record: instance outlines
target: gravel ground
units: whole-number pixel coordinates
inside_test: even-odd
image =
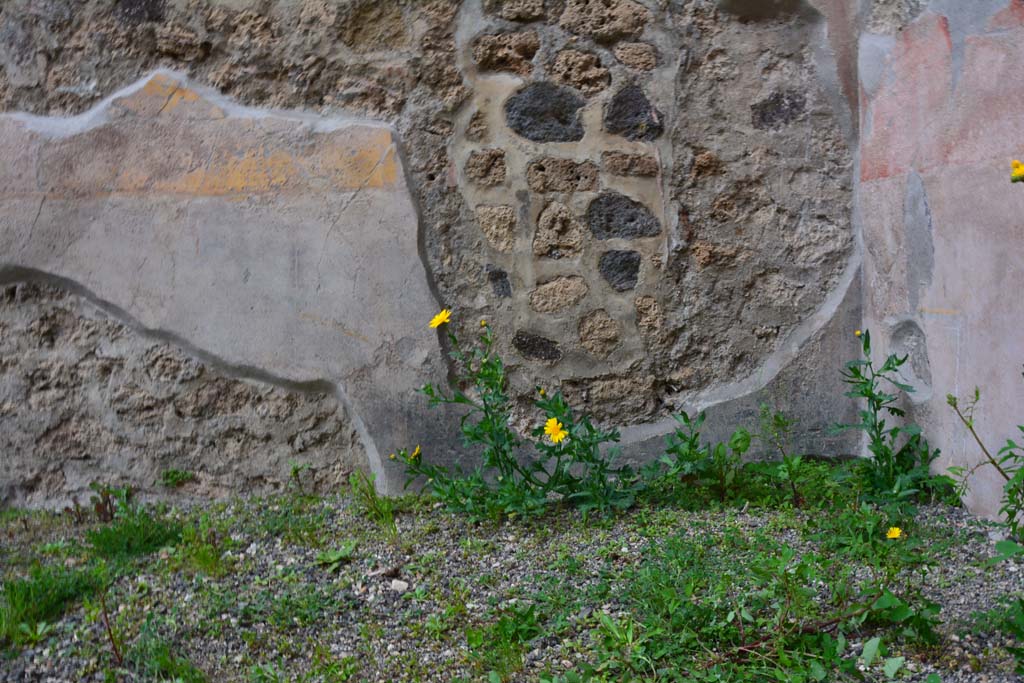
[[[177,551],[167,548],[133,564],[116,582],[107,597],[112,627],[123,651],[132,646],[149,614],[173,650],[186,657],[212,681],[250,681],[254,666],[274,665],[286,680],[418,681],[487,680],[487,670],[467,644],[467,631],[493,622],[504,610],[525,609],[542,595],[564,607],[558,636],[541,636],[527,643],[520,669],[505,680],[537,681],[542,671],[564,672],[591,658],[590,637],[598,612],[620,614],[615,572],[638,564],[649,544],[668,536],[730,525],[747,532],[763,528],[798,550],[807,543],[797,530],[807,519],[804,513],[790,511],[694,512],[667,508],[637,509],[606,524],[567,511],[538,521],[471,524],[423,501],[408,503],[398,518],[398,542],[389,543],[374,524],[356,511],[348,498],[341,496],[298,504],[293,497],[249,500],[170,511],[189,525],[205,514],[224,569],[218,577],[199,571]],[[929,505],[920,512],[918,532],[945,541],[925,581],[927,596],[942,605],[941,643],[933,648],[911,650],[901,680],[920,681],[937,671],[944,683],[1017,681],[1004,637],[978,626],[972,614],[995,607],[1000,596],[1024,593],[1024,572],[1013,561],[983,568],[994,547],[993,530],[958,508]],[[109,639],[95,610],[76,602],[42,643],[0,662],[0,681],[73,681],[144,680],[124,671],[106,679],[103,671],[115,668]],[[21,574],[34,561],[80,565],[90,560],[82,526],[63,515],[35,514],[0,517],[0,570],[6,576]],[[319,555],[348,541],[356,542],[350,560],[332,569],[318,562]],[[337,678],[318,677],[333,665]],[[867,680],[885,680],[878,672],[867,672]]]

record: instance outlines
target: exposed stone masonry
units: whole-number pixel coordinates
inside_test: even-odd
[[[456,325],[491,320],[510,365],[514,394],[525,397],[537,383],[560,384],[585,408],[617,422],[646,422],[667,415],[696,394],[751,376],[834,291],[851,253],[849,154],[836,113],[822,91],[811,43],[821,31],[811,12],[780,11],[768,17],[732,16],[709,1],[664,4],[646,0],[426,0],[422,2],[275,0],[251,8],[216,0],[187,3],[11,0],[0,12],[0,104],[40,114],[78,113],[156,66],[172,66],[248,105],[370,117],[394,125],[419,208],[426,266],[443,304],[456,309]],[[579,278],[587,288],[580,298],[553,307],[537,291],[560,278]]]
[[[169,493],[159,485],[161,473],[171,468],[189,472],[197,478],[177,493],[190,497],[223,496],[239,492],[268,493],[288,486],[292,464],[309,466],[304,475],[309,490],[327,491],[341,484],[347,471],[364,466],[365,455],[345,411],[331,395],[291,391],[261,383],[231,378],[168,343],[143,338],[78,297],[49,287],[26,284],[0,287],[0,418],[7,426],[0,433],[0,504],[31,505],[46,501],[58,490],[65,501],[74,496],[87,503],[90,483],[97,480],[113,485],[130,485],[142,493]],[[31,413],[12,430],[12,420],[24,411]]]

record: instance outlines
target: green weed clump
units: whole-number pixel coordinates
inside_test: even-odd
[[[935,643],[938,606],[923,598],[919,587],[896,582],[894,576],[924,559],[917,548],[899,546],[900,541],[877,535],[883,545],[874,544],[879,566],[889,569],[860,576],[845,555],[808,549],[800,553],[766,533],[726,529],[703,528],[697,536],[675,536],[651,547],[639,565],[618,579],[623,588],[621,616],[599,613],[593,637],[597,660],[574,674],[578,680],[603,681],[675,680],[700,682],[781,681],[819,681],[860,677],[859,665],[878,666],[890,679],[903,667],[904,658],[885,656],[893,642]],[[882,632],[859,648],[851,647],[851,640],[863,632]]]
[[[173,683],[206,683],[209,678],[199,669],[185,656],[179,652],[179,648],[161,632],[160,624],[150,615],[143,626],[135,642],[129,651],[125,663],[144,680]]]
[[[724,502],[739,489],[743,471],[743,456],[751,446],[751,434],[743,428],[735,430],[727,444],[723,443],[701,445],[699,431],[706,417],[703,413],[692,419],[685,411],[675,417],[680,424],[673,434],[667,437],[666,455],[660,460],[668,469],[661,475],[672,479],[681,478],[690,485],[709,489],[720,502]]]
[[[452,509],[479,519],[539,515],[553,504],[564,502],[586,513],[592,510],[604,513],[631,507],[639,488],[632,468],[614,466],[614,452],[605,453],[604,446],[619,441],[619,431],[599,429],[587,415],[577,416],[560,393],[549,396],[540,388],[534,406],[540,415],[530,439],[522,438],[511,428],[512,409],[504,363],[494,348],[495,339],[487,322],[482,322],[477,345],[465,350],[450,331],[451,356],[459,370],[458,388],[449,394],[430,384],[422,389],[431,406],[446,404],[464,407],[467,411],[460,424],[464,443],[481,449],[481,464],[470,471],[424,463],[420,450],[400,450],[397,455],[405,464],[409,478],[407,485],[422,478],[435,496]],[[431,324],[436,327],[449,322],[445,310]],[[531,450],[540,457],[521,461]]]
[[[161,548],[175,544],[181,540],[181,529],[179,525],[161,520],[142,508],[134,508],[117,515],[111,523],[87,532],[86,539],[91,544],[93,552],[99,557],[111,560],[126,560],[151,553]]]
[[[861,462],[859,477],[866,488],[866,494],[881,499],[910,501],[922,494],[944,495],[952,493],[952,481],[945,475],[932,475],[929,468],[939,455],[939,450],[932,450],[917,424],[899,424],[906,412],[898,406],[899,398],[892,390],[912,393],[914,388],[898,380],[898,371],[907,362],[907,356],[889,355],[880,367],[875,367],[871,355],[871,338],[870,331],[858,332],[862,343],[863,358],[848,362],[843,373],[844,382],[852,387],[846,396],[864,400],[865,406],[860,412],[861,422],[854,424],[836,426],[840,430],[853,429],[865,432],[871,457]]]
[[[195,481],[196,477],[193,473],[172,468],[161,472],[160,482],[165,488],[174,489],[180,488],[190,482]]]
[[[27,577],[5,580],[0,591],[0,645],[6,644],[18,646],[39,641],[49,634],[48,625],[61,616],[70,604],[99,590],[103,584],[103,580],[97,570],[71,569],[53,565],[33,567]]]
[[[387,539],[393,543],[397,541],[398,535],[397,521],[395,515],[395,504],[393,500],[377,493],[375,483],[376,475],[367,476],[364,472],[358,470],[350,474],[349,481],[350,487],[363,513],[381,529]]]

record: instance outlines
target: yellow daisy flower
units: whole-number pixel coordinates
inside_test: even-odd
[[[902,529],[894,526],[889,528],[886,535],[887,539],[893,540],[901,538],[903,534]]]
[[[418,460],[421,455],[421,448],[418,444],[409,458],[414,461]]]
[[[451,311],[448,309],[443,309],[431,319],[429,324],[430,328],[437,328],[440,326],[449,322],[451,318]]]
[[[546,423],[545,428],[545,433],[553,443],[557,444],[567,438],[568,432],[564,429],[562,424],[555,418],[549,418]]]
[[[861,337],[862,335],[862,331],[858,329],[854,333],[856,337]]]
[[[1018,160],[1012,160],[1011,178],[1011,182],[1024,182],[1024,165]]]

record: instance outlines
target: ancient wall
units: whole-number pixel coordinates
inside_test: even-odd
[[[48,396],[54,416],[79,414],[84,394],[93,397],[88,419],[134,435],[128,447],[80,448],[64,459],[88,462],[65,488],[22,393],[32,363],[7,356],[38,345],[29,322],[3,329],[3,433],[21,465],[2,472],[0,495],[35,502],[56,500],[89,478],[124,478],[144,487],[164,462],[186,462],[217,491],[281,476],[281,459],[309,460],[328,483],[339,469],[361,464],[380,475],[384,490],[399,490],[403,478],[385,454],[416,442],[441,460],[461,459],[451,414],[431,413],[412,390],[447,376],[442,338],[424,325],[441,306],[455,310],[454,329],[471,335],[482,318],[492,324],[508,362],[519,424],[531,424],[530,395],[536,385],[562,388],[575,404],[623,427],[628,457],[656,455],[675,411],[707,409],[713,436],[752,420],[761,401],[791,412],[803,425],[801,448],[818,453],[854,453],[856,438],[831,434],[828,425],[852,417],[837,370],[858,351],[850,332],[861,325],[861,222],[871,229],[860,141],[898,150],[860,106],[879,86],[864,71],[929,15],[919,0],[838,1],[649,0],[269,0],[258,4],[228,0],[11,0],[0,13],[0,171],[0,280],[43,286],[7,305],[10,319],[44,318],[55,296],[70,319],[105,315],[124,338],[123,364],[144,373],[156,362],[148,350],[157,343],[252,396],[187,423],[197,441],[221,442],[218,419],[234,417],[271,440],[241,448],[250,459],[234,481],[230,461],[182,443],[169,419],[178,385],[147,388],[162,400],[160,421],[132,414],[110,424],[117,396],[141,385],[127,374],[76,373]],[[338,428],[309,454],[296,447],[299,417],[261,422],[256,405],[272,394],[330,420]],[[67,335],[57,335],[50,354],[89,354]]]
[[[853,349],[829,321],[851,322],[859,260],[852,225],[853,118],[839,86],[823,15],[800,2],[752,12],[743,3],[594,1],[271,2],[95,1],[84,3],[7,2],[0,14],[0,96],[3,131],[3,278],[72,288],[67,315],[84,317],[95,303],[136,336],[132,368],[153,363],[144,350],[157,338],[233,381],[275,392],[298,391],[296,402],[326,391],[339,400],[334,419],[348,442],[329,442],[341,463],[364,462],[393,491],[402,479],[381,454],[418,441],[443,460],[459,457],[449,416],[430,414],[411,390],[445,375],[443,349],[424,323],[442,305],[456,310],[456,327],[466,334],[485,317],[502,340],[523,425],[530,421],[528,396],[536,385],[559,386],[582,408],[627,427],[627,451],[637,458],[657,452],[673,411],[718,406],[713,431],[751,417],[762,399],[801,413],[813,451],[855,450],[823,429],[850,407],[793,396],[794,385],[839,387],[818,361]],[[126,478],[145,488],[161,463],[182,460],[201,473],[218,469],[175,440],[173,427],[138,429],[122,424],[110,432],[135,431],[131,458],[111,446],[79,447],[99,478]],[[21,463],[6,483],[7,497],[38,501],[59,493],[53,460],[45,458],[28,404],[17,400],[23,363],[4,364],[11,400],[3,425]],[[69,371],[75,378],[49,397],[72,413],[84,394],[112,397],[135,387],[130,379]],[[254,443],[250,470],[280,477],[280,463]],[[197,439],[220,440],[215,427],[193,419]],[[11,331],[10,349],[32,344],[20,327]],[[65,475],[79,492],[88,476]]]
[[[55,288],[23,283],[0,289],[0,416],[6,427],[0,431],[0,483],[0,500],[27,506],[49,503],[55,494],[77,495],[84,504],[91,481],[131,481],[147,490],[160,490],[161,474],[174,468],[197,476],[179,492],[190,497],[227,496],[244,492],[271,491],[289,482],[293,463],[309,466],[302,471],[301,485],[323,489],[339,485],[345,473],[363,465],[365,454],[351,422],[330,392],[290,391],[262,383],[232,379],[174,344],[144,338],[80,296]]]
[[[1019,293],[1024,271],[1024,193],[1009,181],[1010,161],[1024,156],[1019,108],[1015,105],[1024,89],[1024,2],[984,0],[970,3],[933,0],[898,35],[866,34],[861,39],[862,132],[858,210],[862,218],[865,259],[865,324],[875,330],[880,350],[910,355],[904,379],[916,388],[908,408],[943,455],[939,467],[975,465],[983,456],[945,401],[948,393],[965,400],[980,386],[983,397],[975,416],[977,429],[993,452],[1019,433],[1015,426],[1024,423],[1024,379],[1021,375],[1024,350],[1019,328],[1024,309]],[[993,468],[982,468],[971,477],[967,502],[975,511],[996,514],[1003,482]]]

